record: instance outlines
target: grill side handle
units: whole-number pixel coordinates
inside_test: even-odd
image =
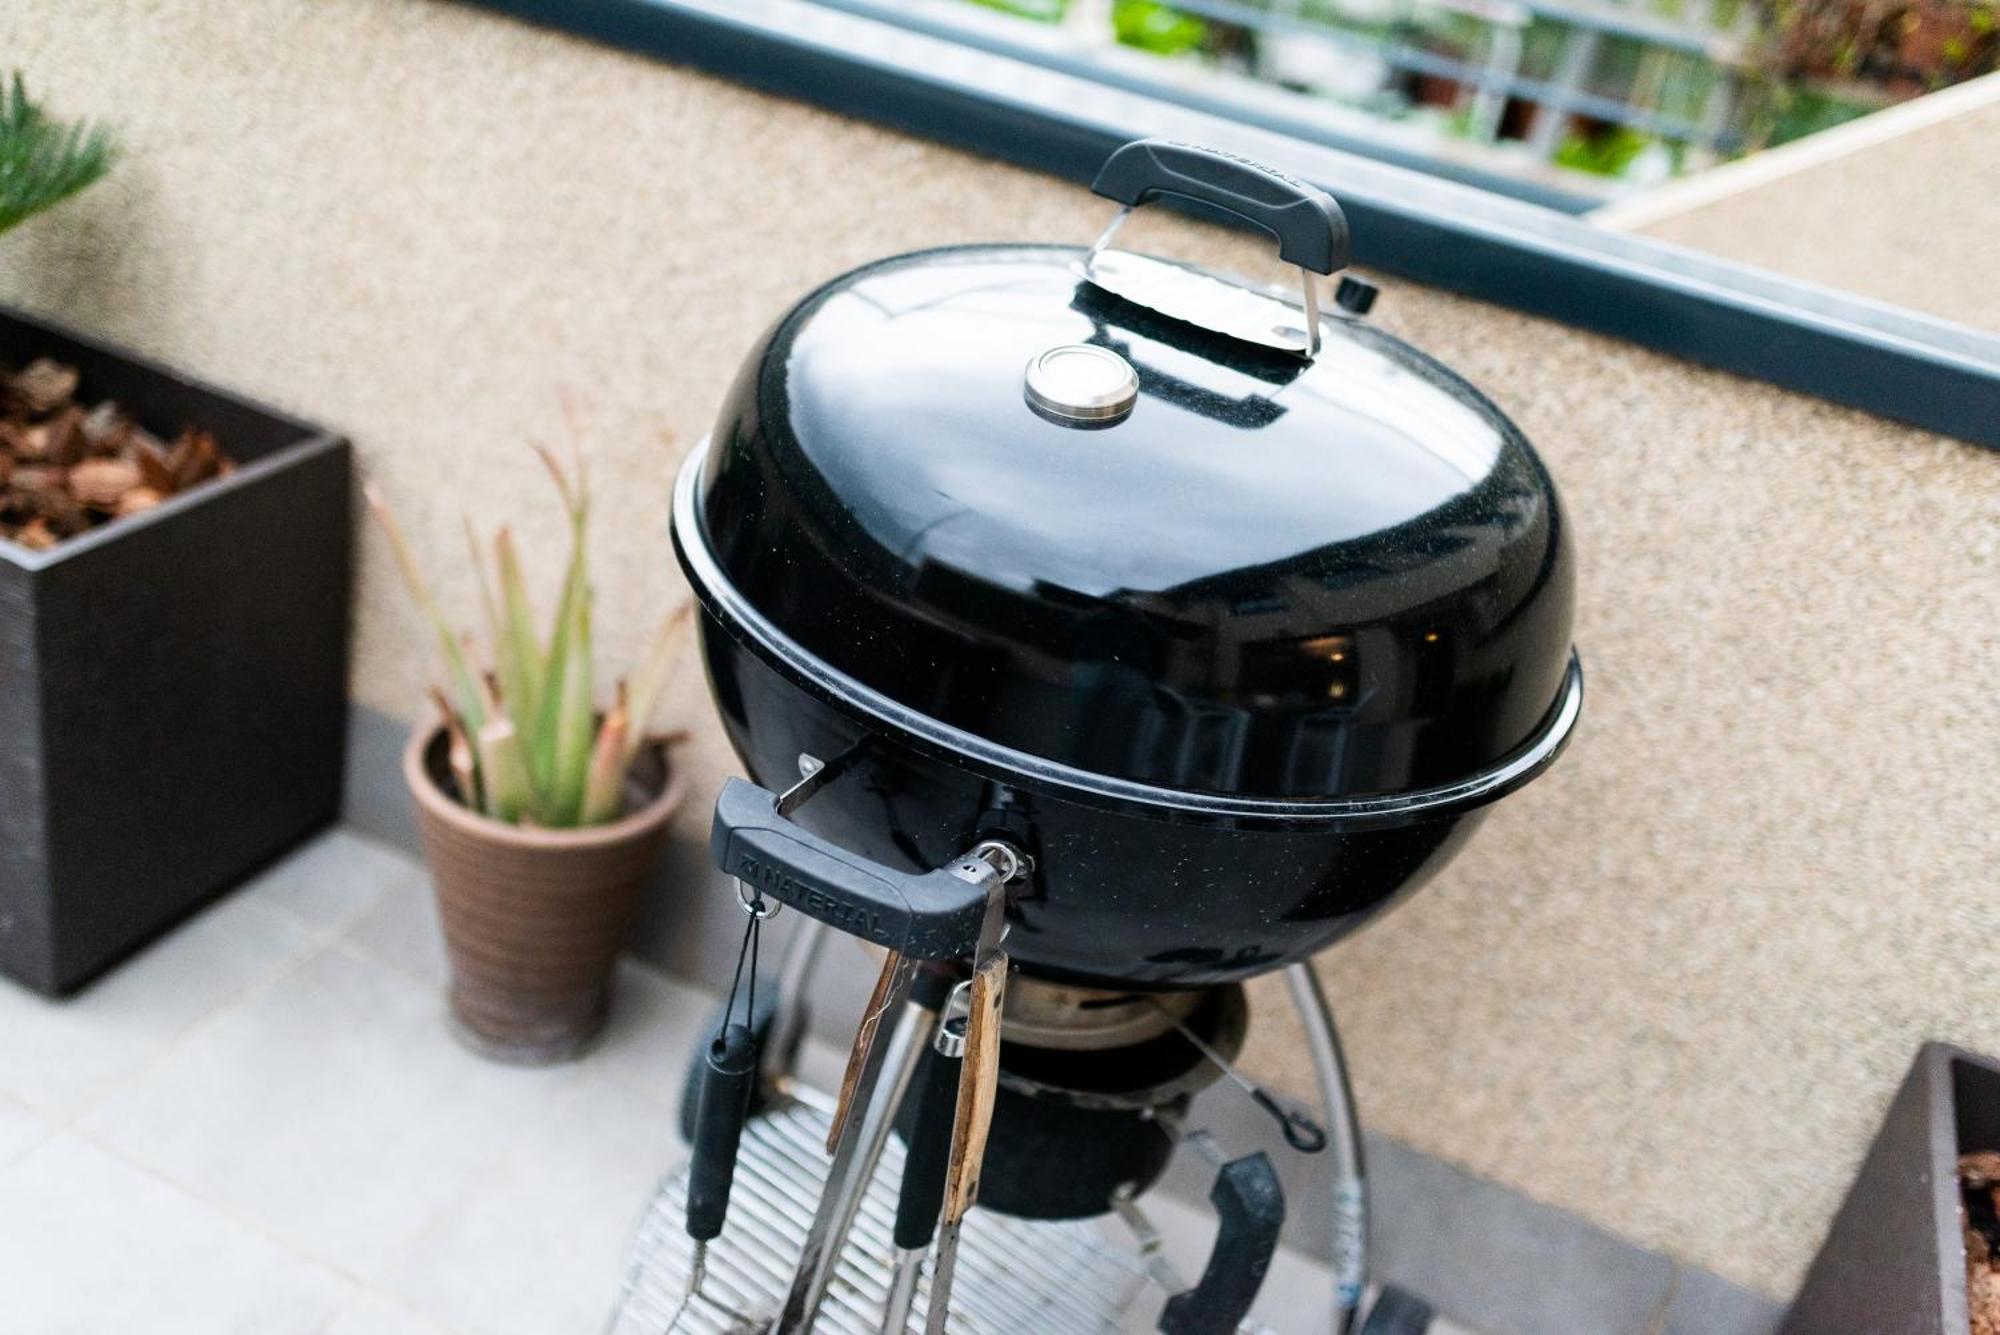
[[[843,849],[780,814],[780,796],[745,779],[730,778],[717,799],[711,833],[711,854],[717,866],[742,884],[837,929],[916,959],[952,959],[972,954],[978,941],[993,872],[988,864],[969,854],[944,867],[920,873],[904,872]]]

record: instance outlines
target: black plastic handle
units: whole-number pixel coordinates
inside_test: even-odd
[[[1198,1285],[1168,1299],[1157,1327],[1165,1335],[1209,1335],[1213,1332],[1236,1330],[1256,1299],[1276,1249],[1286,1212],[1282,1190],[1270,1159],[1261,1151],[1229,1162],[1221,1168],[1209,1198],[1219,1214],[1220,1226],[1210,1258]]]
[[[1093,192],[1134,208],[1162,194],[1170,194],[1218,207],[1266,230],[1277,239],[1282,260],[1327,275],[1349,264],[1350,252],[1349,229],[1338,203],[1326,192],[1273,169],[1218,150],[1162,139],[1143,139],[1125,145],[1111,154],[1092,185]]]
[[[973,953],[984,917],[989,869],[975,861],[920,873],[905,873],[842,849],[779,814],[777,795],[745,780],[732,777],[717,798],[711,834],[711,854],[721,870],[785,904],[838,929],[918,959],[952,959]]]
[[[927,1056],[921,1073],[907,1097],[915,1100],[905,1137],[906,1147],[893,1234],[896,1247],[906,1250],[925,1249],[932,1240],[944,1199],[962,1060],[933,1050]]]
[[[714,1239],[723,1230],[740,1139],[747,1116],[758,1065],[758,1044],[749,1026],[728,1023],[706,1047],[703,1057],[687,1191],[686,1226],[689,1236],[703,1243]]]

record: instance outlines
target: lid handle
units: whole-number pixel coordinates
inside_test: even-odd
[[[1217,207],[1267,231],[1277,240],[1281,259],[1322,275],[1346,267],[1350,258],[1349,230],[1341,208],[1327,192],[1266,166],[1217,150],[1165,139],[1149,138],[1126,144],[1111,155],[1093,181],[1092,191],[1132,209],[1166,193]]]

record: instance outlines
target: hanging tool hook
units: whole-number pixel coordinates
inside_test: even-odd
[[[1286,1108],[1265,1089],[1252,1090],[1252,1098],[1278,1121],[1285,1139],[1292,1148],[1302,1153],[1316,1154],[1327,1146],[1327,1133],[1317,1121],[1301,1110]]]
[[[1191,1046],[1245,1092],[1277,1122],[1288,1145],[1301,1153],[1314,1154],[1323,1150],[1328,1142],[1327,1133],[1320,1123],[1301,1110],[1288,1108],[1266,1089],[1254,1083],[1238,1071],[1229,1059],[1157,1000],[1149,998],[1149,1002]]]
[[[754,889],[739,878],[736,882],[736,891],[741,909],[754,920],[761,922],[774,917],[784,908],[781,902],[765,896],[760,889]]]

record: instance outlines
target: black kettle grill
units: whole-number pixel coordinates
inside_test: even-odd
[[[1275,172],[1208,149],[1144,140],[1112,155],[1094,188],[1124,207],[1094,246],[958,246],[889,258],[830,281],[784,314],[748,357],[708,441],[688,460],[675,489],[673,543],[697,598],[704,661],[724,724],[753,781],[731,780],[715,806],[713,854],[757,913],[780,903],[887,952],[832,1121],[832,1163],[777,1329],[810,1325],[897,1106],[916,1165],[928,1134],[952,1146],[930,1302],[940,1331],[957,1227],[987,1161],[1031,1165],[1089,1148],[1044,1144],[1006,1102],[1123,1115],[1171,1128],[1192,1089],[1181,1066],[1122,1105],[1034,1074],[1073,1068],[1074,1031],[1000,1036],[1009,972],[1037,1011],[1100,1025],[1108,1008],[1151,1022],[1120,1030],[1119,1054],[1190,1043],[1194,1065],[1227,1063],[1234,1045],[1169,1016],[1260,972],[1293,965],[1339,1157],[1342,1302],[1359,1302],[1359,1159],[1330,1023],[1302,962],[1432,876],[1462,845],[1490,803],[1538,775],[1566,744],[1581,708],[1582,674],[1571,645],[1573,559],[1555,484],[1516,426],[1452,371],[1364,320],[1374,289],[1348,278],[1323,314],[1314,282],[1347,263],[1348,229],[1332,198]],[[1126,213],[1161,194],[1197,201],[1263,227],[1303,278],[1303,298],[1108,246]],[[1119,1207],[1158,1170],[1111,1166],[1107,1180],[1054,1214]],[[1238,1304],[1188,1290],[1177,1330],[1204,1330]],[[1277,1184],[1259,1176],[1223,1212],[1255,1215]],[[932,1133],[914,1126],[928,1086],[945,1089]]]

